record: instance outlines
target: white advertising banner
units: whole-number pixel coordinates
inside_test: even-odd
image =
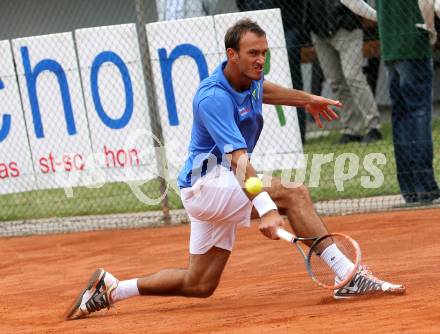
[[[210,75],[223,57],[225,53],[219,54],[214,27],[213,16],[147,24],[147,33],[150,53],[152,60],[153,73],[157,96],[157,103],[163,130],[166,152],[171,178],[176,178],[185,161],[191,133],[192,121],[192,100],[201,80]]]
[[[297,168],[302,166],[302,155],[303,151],[297,117],[296,109],[295,107],[263,105],[264,127],[259,140],[252,157],[252,162],[255,168],[260,171],[269,171],[279,169],[288,169]],[[224,52],[224,37],[227,29],[240,19],[245,18],[250,18],[258,23],[266,33],[270,53],[267,58],[265,69],[265,78],[268,80],[283,86],[292,87],[285,39],[280,10],[278,9],[235,13],[218,15],[214,17],[219,52]]]
[[[35,186],[35,178],[32,164],[31,155],[26,132],[26,128],[20,99],[10,43],[9,41],[0,41],[0,194],[12,193],[32,190]]]
[[[10,44],[7,40],[0,43],[0,194],[37,189],[70,187],[88,185],[94,186],[107,182],[133,181],[142,182],[158,176],[147,101],[136,28],[134,24],[121,25],[75,30],[76,45],[71,32],[12,40],[12,53],[16,66],[14,70]],[[162,126],[170,178],[176,178],[185,161],[192,128],[192,100],[199,85],[225,58],[224,39],[225,31],[240,18],[250,17],[258,22],[266,32],[270,50],[265,68],[265,78],[285,86],[291,86],[291,81],[283,28],[279,9],[247,12],[152,23],[146,26],[158,109]],[[301,167],[302,148],[295,109],[283,106],[264,106],[265,125],[252,159],[256,168],[261,171]]]
[[[39,36],[12,40],[14,57],[17,65],[17,71],[29,138],[38,185],[39,189],[68,187],[87,184],[87,178],[82,177],[88,166],[91,155],[91,146],[75,50],[71,32],[58,34]]]
[[[147,180],[157,177],[156,158],[154,154],[147,100],[136,29],[134,23],[125,25],[111,26],[76,30],[75,34],[88,118],[93,151],[99,166],[105,171],[107,181]]]

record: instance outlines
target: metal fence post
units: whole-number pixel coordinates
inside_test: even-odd
[[[153,139],[156,155],[156,159],[159,175],[160,189],[160,193],[165,195],[161,202],[164,221],[165,224],[170,224],[170,219],[168,195],[164,193],[167,191],[166,178],[167,169],[166,167],[167,163],[165,153],[161,146],[164,142],[162,129],[158,112],[156,94],[151,63],[151,58],[149,52],[146,30],[145,9],[145,0],[135,0],[136,6],[136,20],[137,32],[141,56],[142,68],[148,101],[149,113],[151,124],[151,128],[153,135],[159,140],[159,144]]]

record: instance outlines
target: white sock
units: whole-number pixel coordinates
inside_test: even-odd
[[[117,287],[112,293],[112,301],[115,302],[136,296],[140,295],[137,285],[138,278],[135,279],[125,280],[119,282]]]
[[[354,264],[337,248],[336,244],[332,244],[324,250],[320,256],[322,260],[328,264],[328,265],[335,273],[342,280],[346,275],[348,273],[352,271],[354,267]]]

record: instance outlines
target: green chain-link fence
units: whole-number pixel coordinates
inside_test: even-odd
[[[0,3],[0,21],[4,25],[0,37],[0,218],[4,235],[77,230],[95,228],[140,226],[147,223],[179,222],[185,218],[182,207],[175,184],[175,178],[185,159],[191,129],[192,97],[199,83],[225,58],[223,39],[226,28],[242,17],[252,17],[266,30],[270,49],[265,68],[266,80],[341,100],[344,104],[340,120],[318,129],[304,110],[277,106],[265,106],[265,127],[253,161],[260,171],[282,177],[286,181],[302,181],[309,187],[318,211],[324,214],[340,214],[436,205],[438,190],[433,183],[423,188],[423,176],[429,168],[417,162],[429,160],[430,136],[417,139],[417,132],[431,133],[426,121],[423,130],[417,130],[427,112],[420,111],[413,121],[398,122],[398,110],[392,111],[389,87],[388,62],[381,55],[378,29],[376,23],[356,15],[338,1],[231,1],[146,1],[38,1],[31,3],[19,1]],[[439,137],[440,123],[437,103],[439,98],[438,53],[435,44],[427,47],[433,50],[433,85],[429,84],[429,73],[421,79],[433,93],[432,132],[434,172],[439,172]],[[401,17],[423,23],[420,12],[409,0],[395,8]],[[399,171],[400,184],[415,184],[405,191],[406,204],[399,186],[392,132],[398,139],[399,159],[410,166]],[[405,91],[404,99],[419,103],[422,86]],[[415,54],[426,52],[426,43],[416,43]],[[421,146],[409,157],[402,146]],[[419,27],[413,31],[428,40],[428,32]],[[400,32],[391,38],[409,39]],[[367,1],[374,7],[376,1]]]

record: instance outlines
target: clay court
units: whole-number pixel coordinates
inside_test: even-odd
[[[324,218],[331,230],[348,233],[358,240],[364,253],[364,260],[378,277],[404,283],[408,292],[402,296],[387,296],[334,301],[328,292],[314,285],[308,276],[299,253],[284,242],[265,239],[258,231],[255,223],[248,229],[241,229],[233,252],[218,289],[212,298],[196,299],[152,297],[140,297],[119,303],[108,312],[102,311],[87,319],[63,322],[63,314],[96,267],[102,266],[121,279],[136,277],[150,273],[164,267],[182,267],[186,265],[188,248],[189,226],[79,233],[64,235],[42,236],[0,239],[0,281],[2,301],[0,305],[0,333],[189,333],[440,333],[438,292],[440,287],[438,268],[440,261],[440,244],[436,236],[440,234],[440,211],[434,209]]]

